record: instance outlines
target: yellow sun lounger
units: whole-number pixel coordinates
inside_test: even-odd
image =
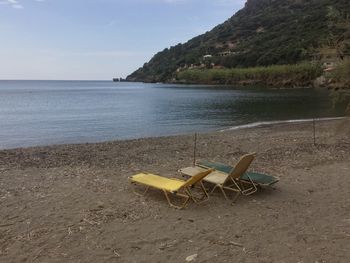
[[[170,206],[180,209],[186,207],[189,201],[192,200],[196,203],[204,200],[208,200],[209,198],[208,194],[202,183],[202,179],[213,171],[215,169],[204,169],[206,170],[194,174],[191,178],[186,181],[174,178],[168,178],[153,174],[147,173],[140,173],[133,176],[129,177],[131,183],[145,186],[146,190],[142,194],[146,193],[150,187],[162,190]],[[191,188],[197,184],[199,184],[201,191],[202,189],[203,194],[202,198],[199,199],[192,194]],[[185,199],[181,205],[176,205],[172,203],[168,194],[170,193]]]
[[[241,158],[233,169],[228,173],[221,171],[217,169],[206,177],[205,176],[204,181],[215,185],[214,186],[210,193],[214,192],[218,187],[226,199],[229,200],[225,191],[226,190],[237,192],[233,199],[234,202],[240,194],[245,195],[249,195],[255,193],[257,189],[256,185],[250,177],[245,174],[249,167],[255,156],[255,153],[243,155]],[[195,174],[206,171],[209,167],[201,166],[197,164],[196,166],[188,167],[178,170],[183,175],[192,177]],[[243,175],[245,180],[241,180]]]

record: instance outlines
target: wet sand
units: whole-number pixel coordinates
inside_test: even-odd
[[[144,197],[135,196],[127,178],[143,170],[171,177],[181,177],[176,170],[193,164],[193,136],[189,135],[89,144],[52,146],[0,151],[0,262],[186,262],[186,257],[197,254],[196,262],[350,262],[350,120],[319,121],[316,126],[317,144],[313,145],[313,123],[283,124],[240,130],[200,134],[198,138],[198,158],[233,164],[242,155],[249,152],[257,152],[256,160],[252,163],[251,170],[278,176],[281,181],[272,188],[262,189],[257,193],[248,197],[239,197],[234,205],[226,201],[218,191],[209,201],[200,205],[190,204],[186,210],[171,209],[160,191],[151,191]]]

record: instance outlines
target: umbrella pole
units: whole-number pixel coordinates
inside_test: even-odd
[[[196,156],[197,152],[196,154],[197,149],[196,151],[197,145],[197,133],[195,133],[194,138],[194,143],[193,158],[194,156],[193,161],[193,166],[195,166],[196,162]]]

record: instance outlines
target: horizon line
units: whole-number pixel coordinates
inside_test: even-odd
[[[113,83],[113,78],[109,79],[0,79],[0,81],[112,81]]]

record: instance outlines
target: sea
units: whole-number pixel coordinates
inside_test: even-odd
[[[83,143],[88,143],[183,134],[198,133],[255,126],[262,124],[275,123],[289,121],[301,121],[316,118],[330,118],[343,116],[344,112],[342,108],[335,105],[328,91],[313,89],[272,89],[264,87],[248,87],[154,84],[102,81],[13,81],[1,80],[0,85],[0,149],[60,144]]]

